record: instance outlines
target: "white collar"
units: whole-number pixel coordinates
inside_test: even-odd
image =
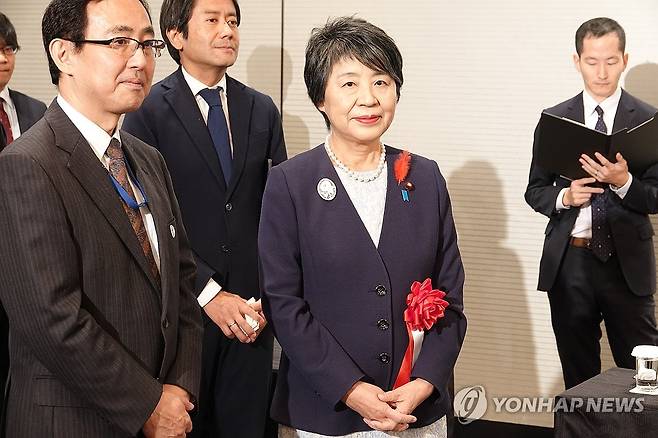
[[[184,78],[189,86],[192,93],[195,97],[201,90],[208,88],[212,89],[220,87],[226,92],[226,74],[224,74],[217,84],[209,87],[188,73],[184,67],[181,67]]]
[[[615,115],[622,93],[621,87],[617,87],[616,91],[610,96],[605,99],[599,103],[585,90],[583,91],[583,95],[584,113],[586,116],[594,113],[597,106],[600,106],[604,113],[605,114]]]
[[[119,129],[115,129],[114,134],[111,136],[103,129],[78,111],[60,95],[57,95],[57,102],[61,108],[87,141],[98,158],[102,161],[106,151],[112,138],[115,138],[121,142],[119,133]]]

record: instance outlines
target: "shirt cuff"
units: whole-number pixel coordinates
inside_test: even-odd
[[[622,186],[621,187],[617,187],[611,184],[610,185],[610,189],[615,193],[622,199],[625,197],[629,189],[632,182],[633,178],[632,174],[629,173],[629,177],[627,182]]]
[[[210,278],[208,282],[197,298],[197,300],[200,306],[203,307],[211,301],[222,289],[222,288],[214,279]]]
[[[560,211],[561,210],[568,209],[571,207],[563,205],[563,199],[565,192],[569,189],[567,188],[563,188],[559,193],[556,202],[555,207],[556,205],[556,210]]]

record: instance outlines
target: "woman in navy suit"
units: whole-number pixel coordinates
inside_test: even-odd
[[[449,413],[450,402],[446,387],[462,344],[466,328],[462,296],[464,274],[445,181],[435,162],[382,144],[380,138],[392,123],[402,84],[402,58],[393,40],[382,30],[362,19],[338,18],[314,31],[307,47],[304,76],[310,98],[325,119],[329,130],[326,142],[271,169],[264,196],[259,238],[264,292],[264,309],[283,350],[271,415],[280,425],[278,437],[359,436],[445,437],[445,415]]]

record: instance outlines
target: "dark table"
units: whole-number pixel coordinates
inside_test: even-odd
[[[628,391],[635,386],[634,376],[636,370],[613,368],[589,380],[558,395],[555,400],[554,412],[554,429],[556,438],[584,438],[588,437],[603,438],[633,438],[658,437],[658,395],[635,394]]]

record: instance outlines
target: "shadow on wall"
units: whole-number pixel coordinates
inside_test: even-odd
[[[630,69],[626,74],[624,87],[626,91],[653,106],[658,108],[658,64],[652,63],[644,63],[636,66]]]
[[[512,249],[506,246],[508,215],[505,210],[506,202],[500,188],[503,184],[494,167],[486,161],[470,161],[452,173],[448,184],[453,204],[453,210],[459,237],[459,244],[466,272],[465,307],[469,323],[468,332],[460,360],[461,366],[469,369],[469,374],[481,376],[479,382],[460,382],[468,384],[480,384],[493,393],[514,394],[538,394],[540,390],[531,316],[529,306],[523,284],[523,274],[518,256]],[[488,189],[477,191],[473,189],[473,179],[488,181]],[[461,374],[458,367],[455,375]]]
[[[310,143],[308,128],[302,118],[286,110],[286,102],[287,92],[292,79],[292,59],[286,50],[276,46],[260,45],[253,51],[247,62],[247,73],[249,85],[258,90],[270,95],[282,111],[282,118],[286,144],[289,158],[316,145]],[[273,89],[272,75],[279,77],[278,88]],[[281,66],[283,60],[283,69]]]

